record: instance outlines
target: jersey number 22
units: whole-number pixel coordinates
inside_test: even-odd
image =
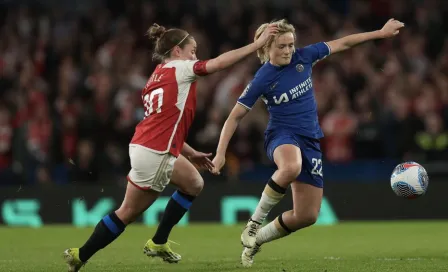
[[[311,172],[313,175],[317,175],[323,177],[322,165],[322,161],[321,159],[313,158],[312,159],[313,168]]]

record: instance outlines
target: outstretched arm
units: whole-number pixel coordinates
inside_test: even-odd
[[[206,169],[210,171],[212,171],[214,167],[214,166],[211,160],[208,158],[212,156],[212,154],[210,153],[204,153],[197,151],[190,146],[186,143],[185,142],[180,153],[193,163],[195,164],[202,169]]]
[[[207,73],[213,73],[224,69],[236,63],[265,45],[270,36],[274,35],[278,32],[278,28],[276,24],[270,24],[259,38],[254,42],[248,45],[241,48],[237,49],[224,53],[217,57],[206,62],[206,69]]]
[[[214,168],[212,172],[214,174],[220,174],[220,169],[224,166],[225,162],[225,155],[230,141],[233,135],[241,120],[249,111],[249,110],[240,104],[236,104],[231,112],[224,125],[220,136],[219,143],[217,148],[217,152],[215,157],[213,160]]]
[[[351,48],[367,41],[378,39],[382,39],[392,37],[398,34],[400,29],[404,27],[404,23],[394,19],[390,19],[384,26],[381,30],[374,31],[355,34],[351,35],[335,40],[328,42],[327,43],[330,48],[332,54],[340,52]]]
[[[182,148],[181,153],[181,154],[187,158],[193,155],[197,151],[195,150],[185,142]]]

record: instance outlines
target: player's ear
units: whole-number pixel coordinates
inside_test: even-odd
[[[182,52],[181,51],[182,49],[178,46],[177,45],[173,48],[172,52],[172,56],[174,57],[178,57],[176,58],[180,57]]]

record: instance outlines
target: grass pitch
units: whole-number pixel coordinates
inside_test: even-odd
[[[216,225],[195,225],[175,228],[170,238],[181,245],[173,245],[173,249],[182,255],[183,259],[180,264],[166,264],[143,255],[142,248],[147,239],[154,233],[154,229],[141,226],[130,226],[121,237],[111,245],[94,256],[81,271],[197,271],[224,271],[228,272],[239,271],[258,271],[281,272],[300,271],[341,272],[400,271],[448,271],[448,222],[368,222],[364,223],[344,223],[334,226],[316,226],[298,232],[284,239],[263,245],[262,252],[256,256],[254,266],[247,270],[239,265],[242,248],[238,239],[243,226],[227,227]],[[66,247],[78,247],[87,239],[91,232],[91,228],[76,228],[65,226],[53,226],[39,229],[17,228],[0,228],[0,271],[46,271],[67,271],[61,255]]]

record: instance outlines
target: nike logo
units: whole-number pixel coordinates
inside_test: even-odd
[[[277,86],[278,82],[278,81],[274,83],[270,88],[270,90],[272,90]]]

